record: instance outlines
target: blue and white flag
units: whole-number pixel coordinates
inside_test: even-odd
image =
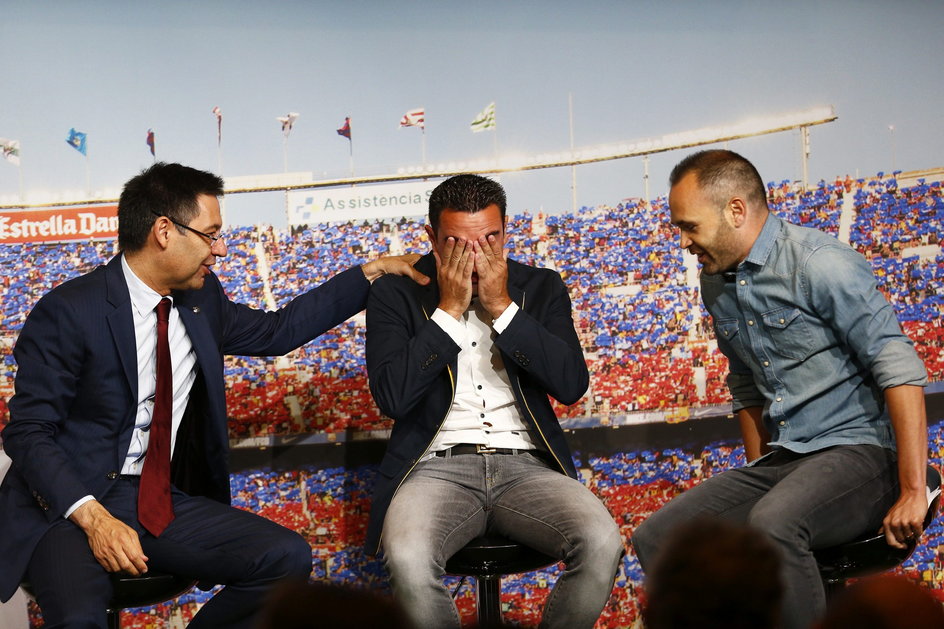
[[[82,154],[87,156],[87,137],[86,133],[76,131],[74,128],[71,128],[66,142]]]

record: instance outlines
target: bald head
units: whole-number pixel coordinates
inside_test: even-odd
[[[738,154],[727,150],[706,150],[690,155],[678,163],[671,172],[669,180],[670,188],[679,183],[686,175],[693,174],[700,189],[721,208],[733,197],[741,198],[749,204],[753,210],[763,213],[767,210],[766,188],[758,172],[751,162]]]

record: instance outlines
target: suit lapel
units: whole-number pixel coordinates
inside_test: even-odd
[[[507,261],[508,271],[508,290],[510,298],[523,310],[525,309],[525,299],[526,295],[522,286],[524,278],[520,270],[520,264],[510,259]]]
[[[415,266],[416,269],[431,278],[431,282],[425,286],[418,285],[420,301],[426,318],[431,316],[438,306],[439,296],[435,259],[431,252],[419,260]]]
[[[177,311],[190,339],[196,358],[198,368],[202,371],[210,399],[222,398],[224,394],[222,387],[222,375],[220,365],[220,352],[206,312],[198,304],[200,300],[196,298],[196,292],[174,292],[174,301]]]
[[[135,336],[130,296],[124,276],[121,261],[121,255],[117,255],[105,267],[107,301],[114,309],[106,317],[119,358],[134,399],[138,396],[137,359]]]

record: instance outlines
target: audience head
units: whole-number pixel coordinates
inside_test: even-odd
[[[411,626],[399,605],[391,599],[363,589],[334,584],[287,580],[274,588],[267,598],[256,625],[256,629],[361,629],[369,627],[383,627],[387,629],[410,629]]]
[[[719,519],[706,517],[697,519],[680,526],[670,533],[662,552],[656,558],[646,580],[646,603],[642,613],[647,629],[764,629],[778,627],[783,587],[780,576],[780,556],[771,542],[756,530]]]
[[[897,629],[903,627],[910,629],[938,629],[944,626],[944,607],[923,587],[903,577],[890,575],[882,575],[855,582],[837,595],[829,604],[822,620],[815,625],[816,629]]]
[[[731,271],[746,258],[767,217],[768,211],[765,186],[753,165],[739,154],[723,150],[711,150],[693,154],[681,161],[673,170],[670,176],[669,204],[672,224],[679,228],[680,246],[696,255],[704,273],[711,275]]]
[[[189,225],[199,212],[198,196],[220,197],[223,193],[223,181],[218,176],[179,164],[157,162],[128,181],[123,188],[118,205],[118,233],[119,249],[132,253],[143,248],[153,224],[160,217],[166,217],[183,225]],[[184,228],[177,226],[178,231],[184,232]]]

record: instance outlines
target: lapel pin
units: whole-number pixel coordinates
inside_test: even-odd
[[[196,306],[192,307],[193,314],[199,314],[200,312],[200,307]]]

